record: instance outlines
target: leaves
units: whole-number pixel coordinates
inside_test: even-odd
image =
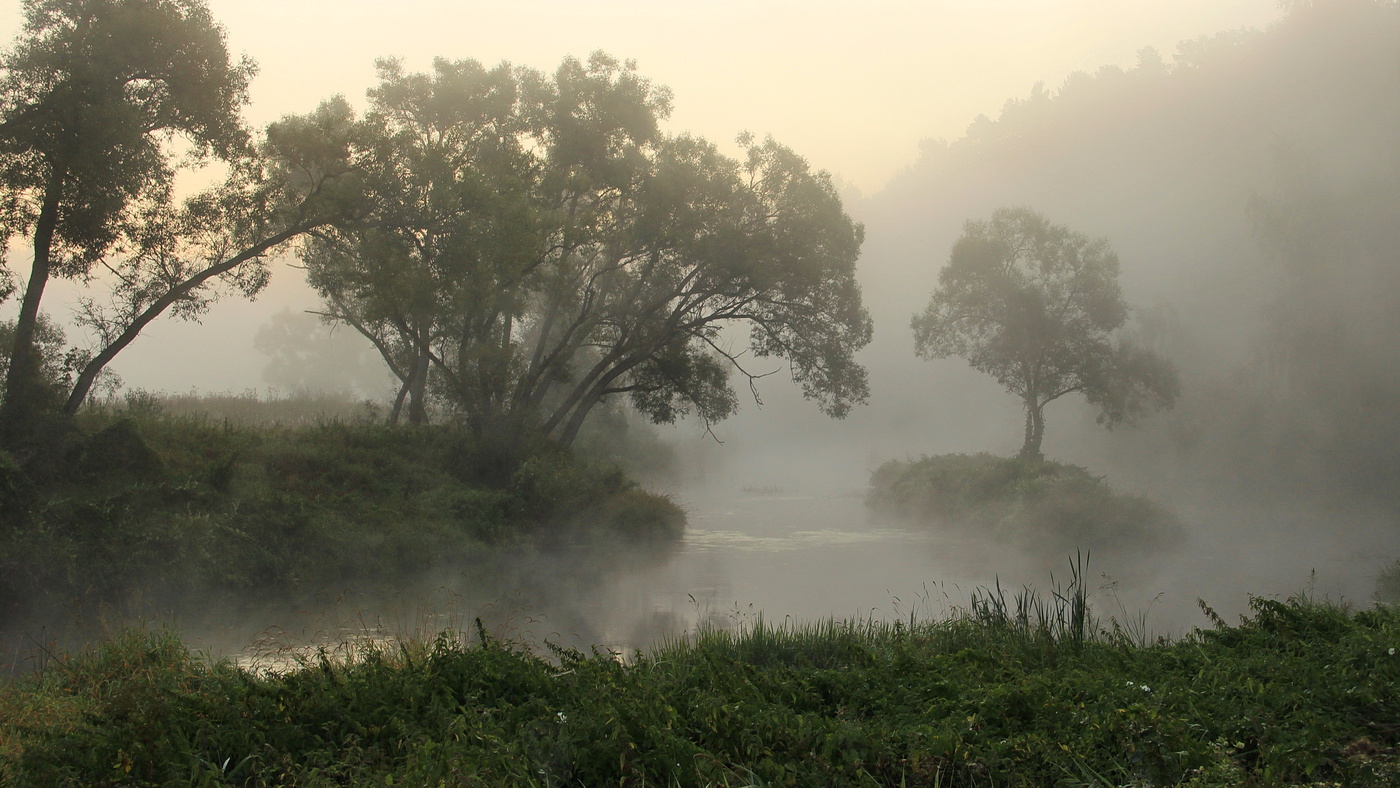
[[[1111,426],[1172,403],[1180,392],[1173,365],[1147,349],[1112,338],[1127,319],[1128,309],[1117,281],[1120,263],[1104,239],[1094,240],[1051,222],[1029,208],[999,209],[988,221],[968,221],[939,277],[939,285],[925,310],[912,319],[917,355],[928,360],[959,355],[1024,401],[1028,414],[1027,446],[1039,452],[1039,425],[1044,404],[1076,391],[1101,409],[1099,422]]]
[[[662,135],[658,125],[670,112],[670,93],[637,75],[635,66],[596,52],[586,63],[567,58],[551,77],[524,69],[437,60],[431,74],[407,74],[396,61],[384,61],[353,154],[367,183],[365,224],[323,233],[303,253],[311,281],[328,302],[327,314],[367,334],[408,388],[424,386],[407,371],[431,363],[434,390],[481,433],[536,428],[568,444],[592,409],[606,398],[623,394],[657,422],[696,412],[707,424],[733,413],[738,401],[726,378],[735,369],[752,383],[768,372],[746,368],[744,354],[785,357],[807,394],[837,417],[867,396],[865,373],[852,354],[870,340],[870,323],[853,276],[863,232],[844,212],[828,175],[811,171],[804,159],[773,141],[746,140],[747,161],[737,162],[700,137]],[[730,348],[722,329],[733,322],[751,325],[749,352]]]

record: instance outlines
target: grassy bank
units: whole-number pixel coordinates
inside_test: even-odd
[[[609,656],[560,650],[545,658],[478,634],[452,635],[370,653],[350,665],[311,655],[301,671],[260,676],[191,654],[173,635],[132,632],[0,692],[0,780],[16,786],[102,785],[347,785],[904,786],[1393,785],[1400,777],[1400,614],[1388,608],[1356,612],[1306,599],[1254,600],[1250,617],[1169,642],[1143,643],[1123,631],[1096,627],[1073,590],[1049,598],[984,596],[947,620],[886,625],[829,623],[803,627],[754,626],[741,633],[709,632],[621,663]]]
[[[1120,493],[1082,467],[1052,461],[1002,457],[983,453],[925,456],[917,460],[884,462],[872,475],[866,501],[869,507],[888,516],[952,528],[968,528],[1001,540],[1024,543],[1044,549],[1139,547],[1170,544],[1180,536],[1181,525],[1170,511],[1145,497]]]
[[[120,600],[132,594],[163,598],[288,596],[366,576],[387,582],[431,566],[483,559],[504,544],[562,538],[586,531],[639,541],[672,539],[683,529],[684,514],[669,500],[641,491],[610,463],[594,463],[541,443],[506,458],[448,427],[389,428],[375,423],[339,421],[297,426],[239,424],[198,415],[169,415],[154,407],[86,411],[55,440],[55,455],[48,463],[21,464],[0,454],[0,593],[14,605]]]

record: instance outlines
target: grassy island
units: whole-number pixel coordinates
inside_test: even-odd
[[[870,508],[888,516],[950,528],[969,528],[1001,539],[1051,549],[1166,545],[1179,538],[1181,526],[1173,513],[1145,497],[1116,492],[1101,478],[1078,466],[1043,459],[1003,458],[986,453],[925,456],[917,460],[884,462],[872,475],[866,501]]]
[[[205,415],[176,415],[148,402],[142,407],[88,409],[48,438],[50,458],[30,458],[23,464],[0,452],[0,592],[13,610],[48,601],[117,601],[134,592],[165,598],[219,599],[221,595],[291,596],[357,577],[393,580],[431,567],[482,559],[504,545],[590,533],[652,543],[679,537],[685,515],[671,500],[643,491],[612,463],[588,460],[546,442],[496,451],[449,426],[388,427],[368,421],[329,420],[293,425],[238,423]]]

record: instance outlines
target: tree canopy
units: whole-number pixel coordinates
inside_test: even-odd
[[[50,276],[82,278],[149,206],[167,202],[173,174],[169,142],[179,136],[197,153],[233,157],[248,141],[238,116],[252,68],[248,62],[231,63],[221,32],[199,0],[28,0],[21,40],[0,58],[0,200],[7,235],[24,233],[32,240],[33,260],[15,327],[1,415],[7,432],[47,399],[35,337],[43,293]]]
[[[331,103],[306,118],[288,118],[270,127],[265,139],[255,144],[239,116],[253,67],[248,60],[233,62],[203,0],[28,0],[23,34],[0,58],[0,213],[6,238],[24,234],[32,243],[33,257],[18,316],[5,335],[7,355],[0,429],[10,449],[29,440],[39,413],[78,410],[107,364],[153,320],[166,312],[189,319],[202,314],[223,289],[254,295],[268,282],[264,255],[310,228],[345,214],[345,194],[354,192],[356,180],[348,171],[349,105]],[[106,303],[84,298],[76,321],[96,334],[96,349],[68,351],[59,380],[51,360],[54,335],[40,310],[46,285],[53,276],[100,283],[110,297]],[[178,205],[171,189],[176,173],[214,157],[224,165],[228,176],[221,184]]]
[[[568,57],[551,76],[527,69],[438,60],[429,74],[406,74],[396,61],[380,62],[381,85],[372,91],[354,155],[368,185],[363,226],[321,230],[303,253],[311,281],[325,299],[328,319],[350,323],[375,342],[415,403],[433,391],[483,435],[515,436],[531,428],[568,445],[594,407],[610,396],[627,395],[638,409],[660,423],[692,412],[708,423],[731,415],[738,400],[727,379],[735,369],[751,383],[763,375],[744,356],[785,358],[796,382],[830,415],[839,417],[867,396],[866,371],[852,357],[872,333],[853,272],[864,232],[844,211],[829,177],[777,142],[740,138],[746,157],[736,161],[700,137],[665,135],[659,127],[670,111],[670,93],[638,75],[634,66],[597,52],[585,62]],[[749,347],[737,350],[724,328],[746,324]]]
[[[1180,391],[1173,365],[1150,351],[1113,336],[1126,320],[1129,310],[1118,283],[1119,261],[1105,239],[1094,240],[1048,221],[1045,217],[1027,208],[1006,208],[996,211],[989,220],[967,221],[926,309],[912,318],[917,355],[925,360],[959,356],[1021,399],[1027,415],[1022,457],[1040,458],[1045,405],[1068,394],[1079,393],[1100,409],[1099,422],[1110,427],[1155,408],[1171,406]]]

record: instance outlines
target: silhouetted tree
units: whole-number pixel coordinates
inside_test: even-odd
[[[23,35],[0,58],[0,218],[7,238],[22,233],[32,242],[33,258],[13,333],[0,416],[0,432],[11,446],[25,437],[43,411],[76,412],[109,362],[155,318],[168,311],[185,318],[201,315],[223,287],[255,295],[269,278],[263,257],[284,242],[340,213],[327,198],[327,185],[345,173],[346,140],[335,140],[335,111],[273,125],[262,145],[253,145],[239,115],[253,67],[250,61],[231,62],[224,41],[203,0],[28,0]],[[84,299],[78,320],[96,333],[98,348],[69,355],[70,385],[54,386],[36,340],[42,322],[40,308],[47,282],[54,276],[108,285],[110,304]],[[223,163],[230,175],[221,185],[177,207],[171,190],[176,171],[214,159]]]
[[[379,345],[392,369],[410,386],[427,385],[408,376],[410,360],[431,365],[434,386],[479,434],[509,442],[530,428],[568,445],[591,411],[608,396],[628,395],[635,406],[659,423],[693,412],[708,423],[730,415],[737,403],[727,377],[735,369],[752,383],[761,376],[740,362],[744,353],[785,358],[805,393],[837,418],[866,397],[866,375],[852,354],[870,340],[871,328],[853,273],[864,231],[845,214],[830,178],[773,141],[741,140],[747,157],[737,162],[700,138],[665,136],[658,127],[670,110],[670,92],[653,86],[629,65],[597,53],[586,62],[567,58],[553,75],[439,59],[432,74],[405,74],[395,62],[380,63],[382,84],[372,92],[357,160],[370,189],[367,199],[372,222],[350,231],[319,232],[304,254],[310,280],[326,298],[327,313],[357,327]],[[722,328],[733,323],[750,328],[749,350],[735,350],[721,338]]]
[[[124,224],[135,219],[143,207],[168,201],[173,169],[168,140],[179,135],[198,152],[232,157],[247,140],[236,111],[245,100],[251,64],[230,62],[221,31],[198,0],[28,0],[23,36],[0,60],[0,188],[7,234],[25,233],[32,243],[33,259],[16,322],[0,420],[7,433],[18,427],[52,394],[44,383],[35,339],[43,294],[50,277],[81,278],[119,241]]]
[[[1093,240],[1049,221],[1030,209],[1018,208],[997,210],[989,220],[967,222],[926,309],[911,320],[919,358],[963,357],[976,369],[990,375],[1023,401],[1027,419],[1021,457],[1039,459],[1044,431],[1044,408],[1049,402],[1076,392],[1100,408],[1099,422],[1111,427],[1153,408],[1169,407],[1180,392],[1173,365],[1150,351],[1113,338],[1113,333],[1125,323],[1129,311],[1118,283],[1119,261],[1104,239]]]

